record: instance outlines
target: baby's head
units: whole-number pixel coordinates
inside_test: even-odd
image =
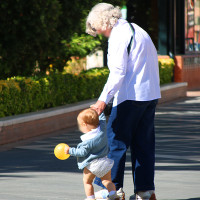
[[[86,109],[80,112],[77,118],[79,128],[81,132],[86,133],[90,131],[92,130],[90,129],[94,129],[98,127],[99,123],[99,118],[98,113],[93,109],[90,108]]]

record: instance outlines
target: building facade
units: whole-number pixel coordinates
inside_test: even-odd
[[[175,60],[174,79],[175,82],[188,82],[188,89],[195,89],[200,88],[200,0],[148,0],[150,1],[142,0],[132,0],[127,3],[128,12],[127,13],[127,20],[132,21],[139,25],[147,31],[150,35],[157,49],[160,56],[166,55],[169,56]]]

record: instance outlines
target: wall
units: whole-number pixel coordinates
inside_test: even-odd
[[[101,50],[100,50],[96,51],[96,52],[92,54],[87,56],[86,59],[86,68],[87,70],[93,68],[99,67],[103,67],[103,51]]]
[[[188,89],[190,90],[195,89],[199,89],[200,87],[200,55],[177,55],[176,57],[175,55],[175,59],[174,78],[174,82],[187,82],[188,84]]]

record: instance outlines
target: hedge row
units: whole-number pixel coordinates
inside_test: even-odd
[[[63,105],[94,98],[97,98],[100,94],[109,74],[109,70],[106,68],[96,68],[83,72],[78,75],[71,74],[51,73],[48,76],[40,78],[36,77],[27,78],[21,77],[14,77],[7,80],[0,80],[0,117],[2,117],[20,114]],[[174,63],[172,59],[162,60],[159,60],[160,76],[161,84],[171,82],[173,73],[173,69]]]
[[[174,66],[175,64],[173,59],[169,58],[165,59],[159,59],[159,70],[160,78],[160,82],[161,86],[163,84],[169,83],[173,81],[173,74]]]
[[[99,76],[83,74],[79,75],[67,74],[64,75],[60,73],[53,73],[48,76],[44,78],[37,79],[29,78],[23,78],[17,77],[4,81],[0,81],[0,117],[8,116],[13,115],[35,111],[76,102],[97,97],[100,93],[108,77],[108,73],[101,73]]]

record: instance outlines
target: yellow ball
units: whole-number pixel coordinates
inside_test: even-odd
[[[69,158],[70,154],[65,154],[65,147],[68,147],[68,145],[64,143],[61,143],[57,145],[54,150],[54,153],[57,158],[61,160],[65,160],[65,159]]]

